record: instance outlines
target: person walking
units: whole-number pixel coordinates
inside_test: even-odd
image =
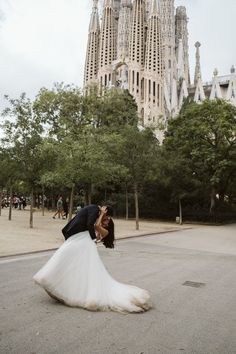
[[[63,199],[63,214],[62,218],[65,219],[67,219],[69,211],[69,199],[67,198],[65,199]]]
[[[53,218],[54,220],[57,214],[58,216],[58,218],[63,217],[63,201],[62,196],[60,196],[57,202],[57,210],[54,215]]]

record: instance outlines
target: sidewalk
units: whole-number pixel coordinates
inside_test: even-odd
[[[52,219],[53,212],[44,211],[46,215],[42,216],[42,211],[35,211],[34,214],[33,229],[29,229],[29,210],[12,210],[12,220],[8,221],[8,209],[3,209],[0,218],[0,257],[22,254],[41,251],[55,249],[59,247],[64,241],[64,240],[61,230],[67,221],[60,219]],[[135,237],[146,235],[162,233],[199,227],[195,225],[179,225],[175,223],[146,221],[140,220],[140,230],[135,230],[136,225],[134,220],[114,219],[115,227],[115,235],[116,239]]]

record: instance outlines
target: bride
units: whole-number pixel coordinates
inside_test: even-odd
[[[112,219],[106,215],[107,210],[106,207],[100,207],[100,214],[95,223],[95,229],[97,237],[96,242],[92,240],[88,231],[79,232],[68,238],[43,267],[33,277],[34,281],[39,285],[53,298],[71,307],[81,307],[86,309],[95,311],[100,310],[111,310],[121,312],[142,312],[147,310],[151,307],[148,304],[150,297],[147,291],[131,285],[121,283],[112,278],[106,269],[99,255],[97,248],[96,243],[101,242],[108,248],[114,248],[114,224]]]

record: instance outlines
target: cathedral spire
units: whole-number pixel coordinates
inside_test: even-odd
[[[93,0],[93,6],[90,22],[89,29],[89,33],[94,32],[98,30],[100,30],[99,22],[98,9],[98,0]]]
[[[200,42],[196,42],[195,44],[196,50],[196,61],[195,72],[194,81],[194,85],[197,85],[198,79],[202,77],[201,74],[200,56],[200,48],[201,44]]]
[[[184,55],[183,44],[182,39],[179,39],[178,43],[177,52],[177,79],[179,80],[184,78],[185,79],[184,62]]]
[[[158,0],[153,0],[151,14],[148,21],[148,26],[146,46],[145,61],[145,70],[155,72],[160,76],[162,76],[162,43],[161,22],[159,13],[159,9],[157,3]]]
[[[155,14],[159,14],[159,9],[160,11],[159,7],[160,5],[159,4],[159,0],[153,0],[152,9],[151,13],[152,15]]]
[[[100,60],[100,68],[111,64],[114,59],[115,61],[116,51],[116,31],[115,20],[114,5],[114,1],[112,0],[105,0],[104,3],[103,14],[102,16],[101,35]]]
[[[132,4],[132,0],[121,0],[121,6],[124,7],[130,7]]]
[[[235,68],[232,64],[232,66],[230,70],[230,79],[227,94],[226,99],[230,101],[231,101],[232,104],[236,105],[236,81]]]
[[[164,107],[163,72],[162,40],[161,21],[158,4],[158,0],[153,0],[149,18],[148,23],[146,46],[145,59],[145,69],[144,74],[145,86],[147,87],[147,91],[144,100],[144,108],[145,116],[149,118],[150,123],[154,124],[159,123],[159,118],[162,114],[163,108]]]
[[[115,17],[114,2],[113,0],[105,0],[104,3],[102,19],[101,28],[100,44],[99,67],[99,72],[98,74],[100,79],[100,85],[103,87],[107,87],[113,84],[114,79],[113,77],[112,62],[116,59],[117,55],[117,22]]]
[[[174,75],[175,69],[175,13],[174,0],[160,0],[161,19],[162,23],[162,28],[163,50],[163,59],[165,75],[166,86],[171,98],[172,82]]]
[[[100,27],[99,23],[98,6],[98,0],[93,0],[93,7],[91,16],[90,20],[88,37],[87,48],[85,65],[84,80],[84,86],[86,86],[91,82],[96,80],[97,79],[98,67],[99,47]]]
[[[182,77],[186,80],[187,87],[190,83],[190,79],[189,60],[189,54],[188,33],[188,19],[187,14],[186,7],[182,6],[180,6],[176,8],[175,22],[175,35],[176,39],[175,39],[177,51],[179,55],[181,50],[183,53],[183,57],[182,59],[183,63],[183,73]]]
[[[203,85],[201,72],[200,59],[200,48],[201,44],[200,42],[196,42],[195,44],[196,50],[196,62],[195,71],[194,82],[195,88],[194,101],[197,103],[203,102],[205,99],[206,98]]]
[[[145,46],[145,31],[146,13],[145,0],[134,0],[133,5],[133,12],[131,28],[130,45],[130,61],[142,66],[144,65],[144,58],[145,52],[144,54]]]
[[[132,4],[131,0],[121,0],[121,7],[119,16],[118,27],[118,38],[117,43],[118,43],[117,47],[118,55],[118,59],[122,59],[122,60],[127,57],[128,57],[129,51],[129,44],[130,28],[132,9]]]
[[[113,0],[105,0],[104,3],[104,7],[113,7],[114,3],[113,5]]]

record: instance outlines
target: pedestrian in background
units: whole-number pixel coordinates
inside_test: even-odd
[[[65,199],[63,199],[63,219],[67,219],[69,210],[69,199],[67,198]]]
[[[62,196],[60,196],[57,202],[57,210],[53,217],[54,220],[56,216],[57,214],[58,216],[58,218],[63,217],[63,201]]]

